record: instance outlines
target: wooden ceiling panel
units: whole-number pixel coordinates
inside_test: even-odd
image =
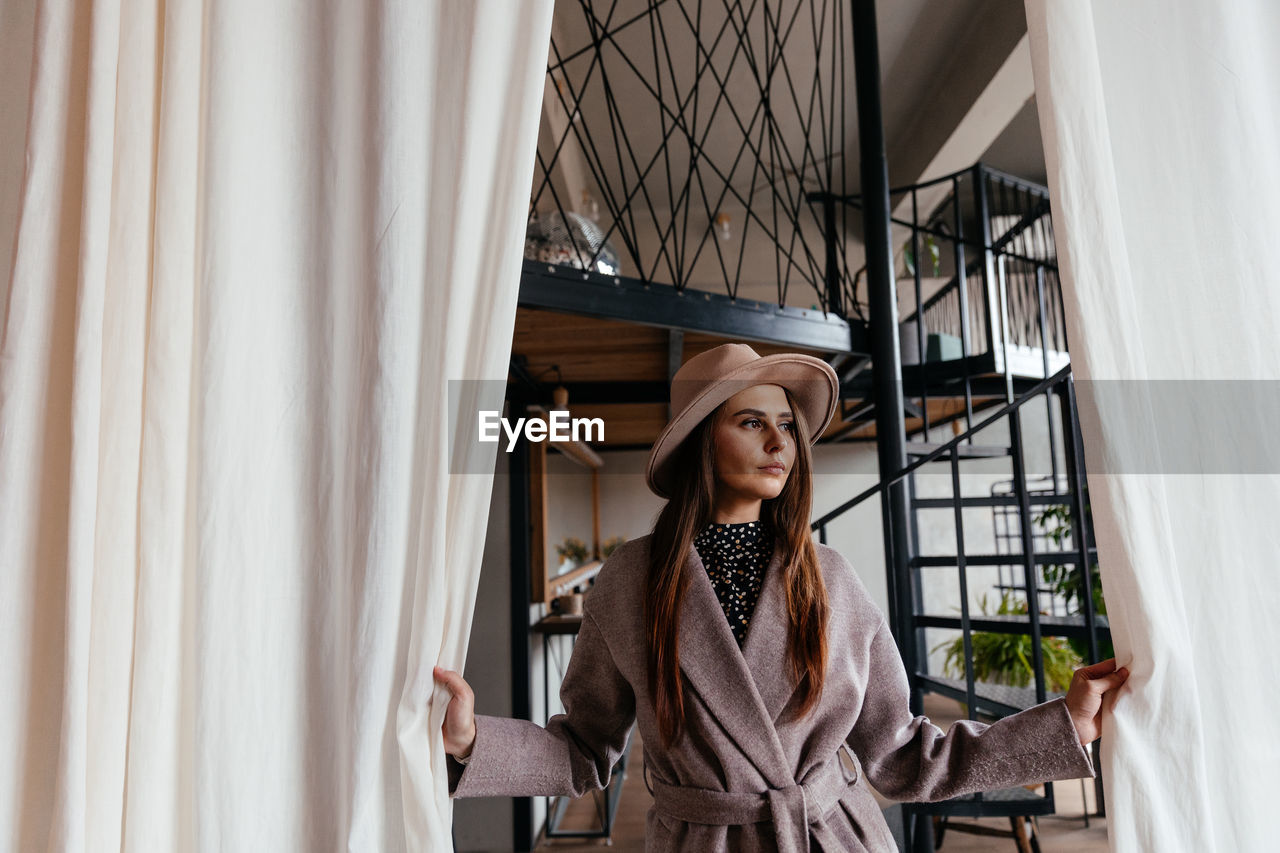
[[[554,365],[558,366],[564,382],[666,382],[668,378],[668,329],[521,307],[517,311],[512,351],[527,358],[529,375],[548,381],[546,373]],[[682,362],[700,353],[730,341],[714,335],[685,332]],[[761,356],[791,351],[802,351],[820,357],[822,352],[789,346],[749,342]]]
[[[574,405],[571,399],[569,406],[572,418],[601,418],[605,424],[604,431],[605,442],[601,443],[593,442],[593,446],[604,449],[628,447],[633,448],[652,446],[667,423],[667,406],[663,404],[590,404]]]
[[[653,327],[520,307],[517,313],[512,352],[527,357],[530,376],[538,377],[555,365],[559,367],[564,382],[665,381],[667,377],[667,331]],[[541,381],[550,381],[546,375]]]

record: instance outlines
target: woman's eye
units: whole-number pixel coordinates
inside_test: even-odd
[[[751,418],[744,422],[744,426],[759,425],[762,423],[758,418]],[[793,432],[795,427],[793,422],[785,422],[779,425],[784,428],[789,432]]]

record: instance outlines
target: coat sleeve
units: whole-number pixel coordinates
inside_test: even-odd
[[[861,711],[846,741],[861,762],[868,781],[884,796],[901,801],[931,802],[970,793],[1096,775],[1087,751],[1080,743],[1063,697],[1046,702],[989,724],[968,720],[955,721],[945,733],[925,717],[911,715],[907,674],[886,620],[882,617],[869,649],[869,677]]]
[[[635,719],[635,698],[630,685],[618,670],[589,604],[559,692],[565,712],[552,717],[545,728],[529,721],[476,714],[476,736],[470,760],[464,767],[449,757],[449,797],[578,795],[607,786],[613,766],[620,757]]]

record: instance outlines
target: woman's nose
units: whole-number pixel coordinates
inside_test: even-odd
[[[767,443],[768,451],[773,452],[779,451],[786,446],[786,434],[777,427],[771,427],[769,433],[769,439]]]

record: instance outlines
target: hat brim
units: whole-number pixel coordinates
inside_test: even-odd
[[[795,353],[780,353],[761,358],[732,370],[708,386],[668,423],[651,449],[646,472],[647,486],[658,496],[669,499],[676,493],[675,451],[701,421],[727,399],[747,388],[762,384],[776,384],[787,389],[803,412],[810,431],[809,440],[811,445],[822,435],[833,418],[838,400],[839,383],[837,375],[830,365],[820,359]]]

